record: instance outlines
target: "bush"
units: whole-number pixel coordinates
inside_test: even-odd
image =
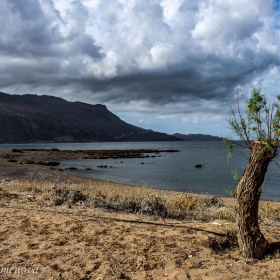
[[[72,189],[65,185],[57,187],[58,186],[53,186],[53,187],[50,194],[50,199],[56,206],[66,204],[71,204],[76,203],[80,201],[83,201],[87,199],[87,196],[82,193],[81,191]]]
[[[149,215],[154,215],[162,217],[166,217],[167,213],[167,212],[166,208],[162,202],[161,198],[153,195],[148,195],[146,196],[141,198],[140,210],[139,212],[140,214]]]
[[[124,197],[116,197],[116,199],[109,201],[102,197],[95,197],[93,200],[93,207],[110,209],[118,211],[123,211],[131,213],[136,213],[146,215],[154,215],[162,217],[167,217],[167,210],[160,197],[152,195],[148,195],[143,197],[134,197],[133,199],[129,199]]]

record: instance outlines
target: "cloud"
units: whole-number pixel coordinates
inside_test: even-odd
[[[71,100],[78,100],[91,103],[105,103],[117,113],[125,116],[129,110],[134,110],[135,117],[130,116],[136,125],[138,121],[158,116],[179,120],[193,119],[198,123],[209,117],[214,122],[224,118],[238,88],[247,93],[252,84],[265,85],[267,93],[277,88],[279,75],[279,27],[276,22],[279,15],[278,5],[265,0],[200,0],[196,1],[178,0],[78,0],[74,1],[60,0],[37,0],[15,1],[3,0],[1,4],[0,17],[0,90],[20,94],[27,93],[56,95]]]

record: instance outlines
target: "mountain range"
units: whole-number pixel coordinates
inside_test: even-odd
[[[46,142],[80,142],[103,141],[179,141],[179,138],[164,133],[156,132],[131,125],[125,122],[108,110],[106,106],[101,104],[93,105],[80,102],[70,102],[58,97],[43,95],[39,96],[30,94],[24,95],[11,95],[6,93],[0,92],[0,143],[23,143]]]
[[[31,94],[21,95],[11,95],[6,93],[0,92],[0,143],[25,143],[48,142],[83,142],[106,141],[115,141],[119,142],[130,141],[180,141],[221,140],[221,138],[209,135],[193,134],[188,135],[176,133],[172,135],[145,129],[126,123],[117,116],[108,110],[106,106],[99,104],[93,105],[81,102],[70,102],[58,97],[43,95],[35,95]]]
[[[185,141],[222,141],[222,138],[218,136],[207,135],[203,134],[187,134],[174,133],[176,134],[172,134],[172,136],[176,137]]]

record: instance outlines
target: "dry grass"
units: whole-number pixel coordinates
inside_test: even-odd
[[[74,204],[80,204],[84,207],[93,208],[103,208],[110,211],[119,211],[147,215],[153,215],[161,217],[182,220],[192,220],[209,221],[215,219],[233,221],[234,223],[236,215],[236,206],[234,200],[221,199],[220,197],[212,197],[208,195],[186,194],[181,193],[163,192],[161,190],[148,188],[136,188],[132,187],[121,191],[118,187],[106,182],[96,182],[88,180],[85,184],[69,183],[59,183],[55,184],[47,181],[25,180],[13,181],[8,183],[5,189],[5,193],[14,191],[22,193],[21,202],[35,201],[39,206],[52,206],[65,205],[70,206]],[[261,201],[259,214],[261,223],[276,222],[280,222],[280,208],[279,203]]]
[[[263,204],[260,208],[261,212],[260,210],[261,217],[266,219],[280,221],[280,208],[279,204],[276,204],[272,202],[265,202],[267,203],[263,203]]]
[[[33,200],[37,202],[40,206],[52,206],[65,205],[70,206],[77,203],[83,205],[83,207],[103,208],[112,211],[121,211],[145,215],[154,215],[163,218],[169,218],[183,220],[209,220],[219,218],[223,204],[221,198],[216,198],[206,195],[186,195],[177,193],[172,196],[162,195],[159,190],[144,188],[131,188],[125,192],[120,193],[118,189],[113,189],[111,185],[104,182],[99,183],[83,184],[59,183],[55,184],[44,181],[28,180],[9,183],[9,191],[14,190],[25,194],[26,200],[22,199],[22,202]],[[221,218],[228,218],[226,216]]]

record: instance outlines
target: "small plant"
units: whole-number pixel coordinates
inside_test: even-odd
[[[238,237],[237,233],[238,235],[238,230],[235,228],[230,228],[232,229],[228,230],[227,235],[229,238],[230,239],[233,241],[237,242],[238,241]]]
[[[181,198],[180,198],[174,202],[174,206],[180,210],[184,210],[189,209],[187,210],[192,210],[198,207],[199,205],[199,200],[198,198],[187,195]]]
[[[231,221],[235,219],[235,216],[230,210],[226,209],[228,210],[220,211],[217,213],[217,218],[221,220],[231,220]]]
[[[236,198],[237,197],[236,190],[237,189],[229,188],[226,190],[225,191],[225,192],[228,196],[232,198]]]
[[[238,183],[240,180],[240,178],[237,171],[235,170],[233,171],[232,172],[232,173],[234,181],[236,181]]]
[[[280,250],[278,249],[276,249],[273,255],[273,258],[277,258],[276,259],[280,258]]]

